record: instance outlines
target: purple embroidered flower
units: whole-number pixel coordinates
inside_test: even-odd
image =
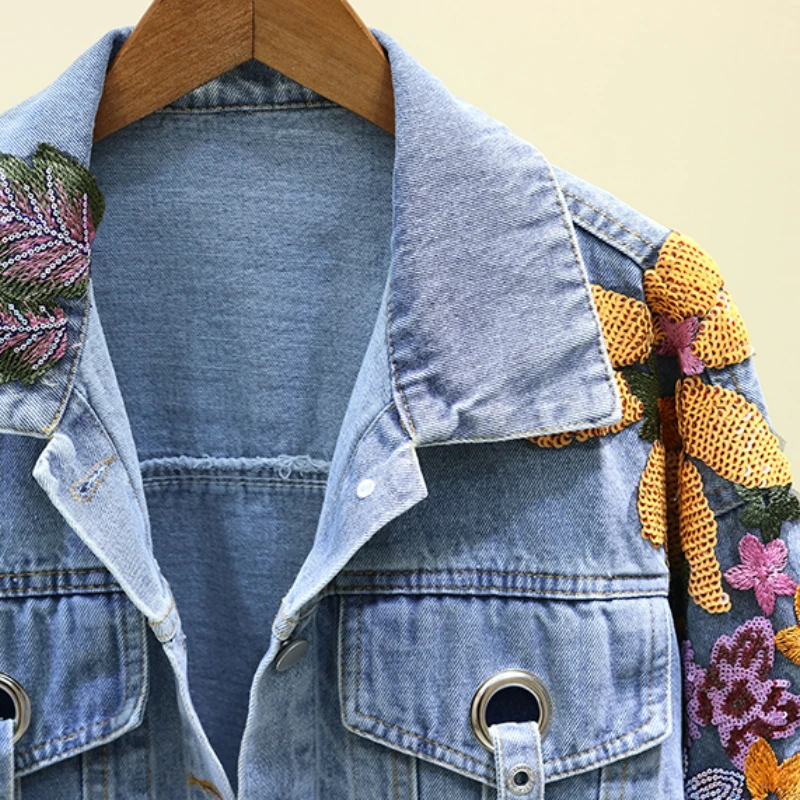
[[[704,363],[691,349],[691,345],[697,334],[699,326],[699,321],[697,317],[693,316],[679,322],[675,323],[666,315],[661,314],[658,319],[665,336],[664,340],[660,342],[656,348],[656,353],[663,355],[673,355],[677,356],[681,372],[686,375],[698,375],[704,370]]]
[[[765,545],[755,536],[749,533],[741,539],[738,547],[741,564],[728,569],[724,574],[727,581],[735,588],[744,591],[754,588],[757,601],[765,615],[769,616],[774,612],[776,595],[793,596],[797,588],[797,584],[783,572],[788,563],[788,550],[783,540],[777,538]]]
[[[755,617],[737,628],[732,636],[721,636],[713,646],[708,669],[704,669],[691,662],[691,690],[687,710],[689,718],[696,727],[715,726],[724,749],[735,766],[742,770],[747,750],[760,737],[767,739],[787,738],[800,728],[800,697],[787,691],[791,684],[788,680],[770,678],[775,652],[773,627],[767,617]]]
[[[85,290],[89,275],[91,245],[104,208],[100,194],[93,177],[80,163],[48,144],[41,143],[34,154],[32,170],[23,160],[8,155],[0,154],[0,294],[18,300],[40,301],[52,299],[57,295],[72,297],[81,295]]]
[[[50,312],[43,304],[39,308],[39,313],[21,309],[11,302],[0,303],[0,356],[7,368],[16,368],[23,382],[30,383],[48,366],[62,357],[67,347],[67,320],[64,310],[56,306]]]
[[[67,351],[67,314],[53,303],[56,297],[73,298],[83,295],[88,289],[91,249],[97,226],[104,213],[104,200],[93,176],[78,160],[47,143],[40,143],[33,156],[31,168],[23,159],[0,153],[0,384],[14,380],[29,384],[57,363]]]

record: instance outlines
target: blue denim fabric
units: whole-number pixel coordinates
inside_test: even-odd
[[[64,301],[73,349],[34,385],[0,384],[1,671],[18,678],[31,696],[32,723],[15,748],[12,774],[17,800],[235,800],[498,800],[498,760],[470,725],[470,702],[484,680],[505,669],[523,669],[538,675],[552,696],[552,725],[539,741],[537,726],[510,721],[491,727],[516,762],[524,753],[546,800],[683,799],[682,676],[665,553],[641,537],[635,494],[651,448],[634,426],[563,449],[540,449],[526,437],[612,425],[622,418],[622,406],[590,283],[642,299],[642,275],[672,230],[556,165],[502,124],[456,96],[386,33],[371,29],[390,59],[396,106],[395,137],[265,65],[250,61],[93,145],[91,132],[107,66],[132,28],[106,33],[49,87],[0,116],[0,151],[26,159],[46,140],[92,169],[107,207],[92,248],[92,276],[86,297]],[[767,412],[750,359],[712,377],[738,389]],[[693,746],[694,772],[726,762],[709,735]],[[698,659],[724,629],[704,611],[696,620]],[[729,486],[705,471],[721,519],[737,504]],[[296,664],[278,670],[287,648],[304,639],[309,649]],[[789,528],[795,574],[798,528]],[[737,561],[731,534],[723,567]]]

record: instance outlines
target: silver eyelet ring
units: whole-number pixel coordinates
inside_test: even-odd
[[[528,690],[535,698],[538,704],[540,713],[538,722],[540,737],[543,740],[549,730],[553,714],[552,696],[544,683],[535,674],[519,669],[508,669],[495,674],[486,679],[477,689],[472,700],[470,712],[470,721],[472,729],[479,741],[489,750],[493,751],[493,744],[486,720],[485,713],[489,702],[496,692],[508,686],[516,686]]]
[[[31,717],[31,709],[29,696],[21,684],[8,674],[0,673],[0,690],[4,691],[11,697],[15,709],[13,742],[15,743],[21,738],[28,728]]]
[[[530,767],[524,764],[520,764],[509,770],[506,780],[506,785],[511,792],[518,795],[522,795],[530,793],[533,789],[535,781],[535,777],[533,772]],[[521,783],[516,783],[516,776],[519,774],[523,774],[526,779]]]

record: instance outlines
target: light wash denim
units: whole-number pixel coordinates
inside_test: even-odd
[[[635,493],[651,447],[632,427],[574,448],[540,449],[526,437],[614,424],[622,408],[590,283],[642,298],[642,276],[672,230],[547,160],[537,148],[453,93],[386,33],[371,29],[390,57],[396,108],[395,137],[263,64],[248,62],[93,145],[91,132],[107,65],[133,28],[110,30],[51,85],[0,116],[0,151],[26,159],[45,140],[89,166],[107,202],[92,250],[92,277],[86,297],[65,301],[72,349],[36,384],[0,384],[1,671],[15,677],[31,695],[31,727],[13,747],[7,720],[0,725],[0,800],[536,800],[679,800],[685,797],[681,665],[664,553],[640,536]],[[508,713],[489,727],[492,748],[479,741],[470,723],[471,700],[484,680],[511,668],[533,673],[550,693],[550,729]],[[737,386],[767,413],[750,359],[714,377]],[[704,611],[697,619],[696,650],[704,655],[723,628]],[[709,737],[694,745],[697,770],[725,762]],[[278,651],[303,639],[309,649],[293,666],[276,669]],[[724,521],[736,497],[722,481],[711,500]],[[513,784],[508,770],[523,765],[527,784]]]

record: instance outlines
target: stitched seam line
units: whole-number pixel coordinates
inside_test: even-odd
[[[498,592],[520,592],[528,594],[539,594],[571,596],[578,597],[587,594],[593,596],[616,597],[649,597],[655,595],[667,596],[668,589],[659,590],[655,589],[649,592],[641,591],[595,591],[582,593],[563,590],[516,588],[468,586],[458,585],[426,585],[418,588],[422,591],[426,591],[434,589],[457,589],[463,591],[473,592],[485,589]],[[356,592],[362,592],[370,590],[376,590],[383,591],[393,589],[409,591],[410,587],[390,585],[375,585],[371,586],[360,586],[350,587]],[[343,587],[336,587],[336,590],[323,590],[320,595],[328,594],[341,593]]]
[[[624,579],[637,580],[654,578],[661,578],[661,575],[650,576],[646,575],[598,576],[570,575],[564,575],[552,573],[540,573],[521,571],[509,571],[478,569],[465,569],[445,570],[420,569],[416,570],[366,570],[362,571],[350,570],[342,570],[337,574],[346,575],[405,575],[428,574],[476,574],[509,575],[542,578],[555,578],[573,580],[619,580]]]
[[[612,244],[615,248],[621,251],[626,255],[632,258],[639,266],[643,266],[644,257],[632,249],[625,243],[618,239],[612,234],[598,227],[588,220],[574,211],[572,215],[575,221],[583,227],[587,228],[598,234],[599,237],[605,240],[610,239],[617,244]]]
[[[287,481],[277,480],[273,481],[263,480],[227,480],[210,476],[200,477],[184,476],[166,479],[143,479],[143,485],[148,488],[197,484],[205,484],[221,486],[250,486],[258,488],[325,488],[325,481],[312,482],[308,481]]]
[[[555,178],[551,164],[547,163],[547,172],[554,192],[561,216],[562,222],[572,250],[576,265],[581,273],[584,290],[587,304],[595,320],[595,324],[602,334],[595,337],[597,352],[603,362],[608,362],[609,358],[602,333],[602,323],[592,300],[592,290],[585,270],[582,266],[582,257],[579,251],[571,220],[571,215]],[[616,392],[615,378],[611,372],[611,364],[606,365],[605,384],[610,387]]]
[[[104,720],[90,724],[63,736],[55,738],[29,749],[19,752],[17,756],[22,757],[35,752],[55,743],[72,738],[86,730],[109,723],[126,713],[126,705],[130,697],[130,671],[126,668],[131,662],[127,660],[128,654],[127,622],[125,624],[125,633],[124,637],[125,657],[126,692],[122,704],[123,708],[114,715]],[[42,760],[34,760],[33,764],[39,764],[43,766],[61,759],[73,751],[86,748],[105,737],[98,736],[93,739],[63,751]],[[146,650],[143,637],[141,652],[141,670],[139,674],[143,674],[145,654]],[[123,600],[123,612],[125,616],[128,612],[127,605]],[[111,735],[116,729],[105,735]],[[145,685],[142,681],[142,691]]]
[[[0,573],[0,579],[7,578],[25,577],[34,576],[44,576],[73,574],[104,573],[110,573],[106,568],[87,568],[85,569],[63,570],[35,571],[8,573]]]
[[[653,249],[657,249],[655,245],[647,240],[642,235],[626,226],[620,221],[614,217],[591,204],[575,194],[562,188],[563,193],[568,196],[572,197],[584,205],[592,209],[601,215],[614,222],[621,228],[635,237],[639,239],[648,246]]]
[[[90,585],[50,587],[31,587],[8,589],[0,589],[0,595],[13,594],[22,594],[26,593],[37,594],[43,593],[60,596],[71,591],[78,591],[94,589],[101,592],[106,591],[113,592],[122,590],[118,584],[102,584],[100,585]]]

